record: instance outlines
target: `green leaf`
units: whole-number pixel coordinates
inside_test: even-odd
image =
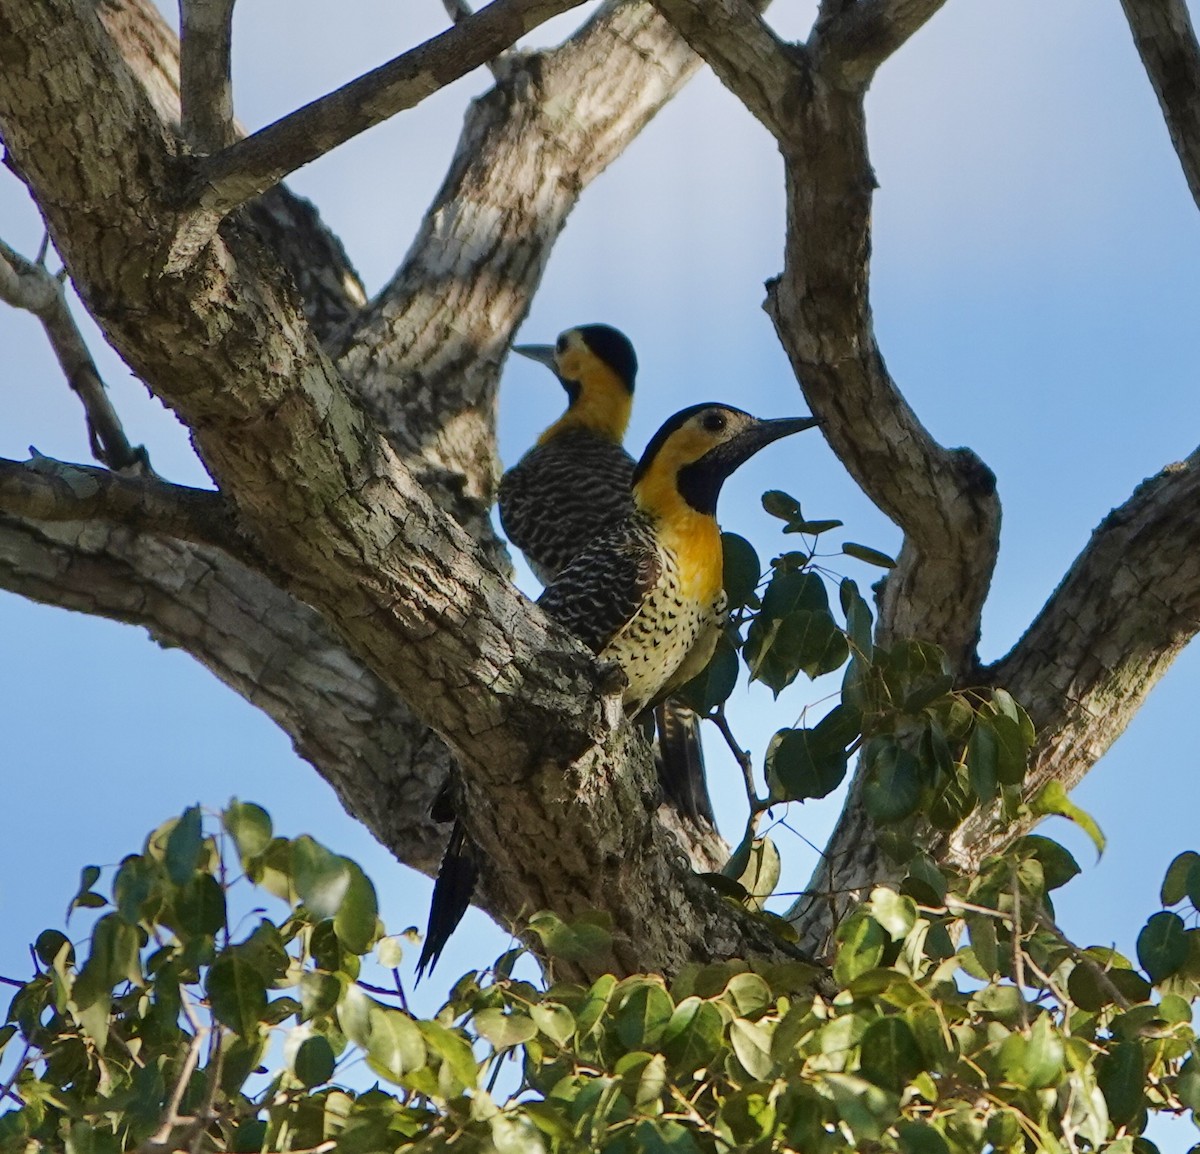
[[[996,795],[998,783],[998,740],[994,730],[986,717],[978,715],[968,743],[966,756],[971,786],[980,802],[990,802]]]
[[[301,1009],[301,1020],[306,1021],[331,1011],[337,1003],[343,991],[342,983],[332,974],[321,971],[307,971],[302,976],[299,985]]]
[[[352,883],[352,876],[347,859],[335,855],[306,834],[291,841],[291,867],[295,886],[300,899],[315,919],[333,918],[337,913]]]
[[[504,1050],[523,1044],[536,1036],[538,1028],[534,1021],[526,1015],[494,1008],[479,1011],[472,1019],[472,1024],[477,1033],[488,1040],[497,1051]]]
[[[771,490],[764,493],[761,499],[763,508],[769,515],[785,521],[802,520],[802,514],[799,502],[794,498],[779,490]]]
[[[674,1006],[671,997],[661,985],[648,981],[634,987],[618,1007],[614,1016],[616,1034],[627,1050],[654,1050],[658,1048],[666,1027],[674,1011]]]
[[[863,801],[868,812],[877,822],[885,823],[898,821],[914,813],[920,804],[922,792],[920,766],[915,756],[892,739],[886,738],[871,739],[864,754],[867,766],[863,790]]]
[[[724,1023],[720,1012],[714,1004],[692,995],[680,1002],[663,1032],[662,1043],[664,1052],[672,1066],[683,1077],[688,1077],[696,1070],[708,1065],[721,1048]]]
[[[59,931],[54,929],[46,929],[39,934],[34,945],[34,951],[41,962],[48,967],[56,966],[60,953],[65,946],[67,951],[64,957],[65,965],[71,965],[74,960],[74,948],[69,939]]]
[[[943,1135],[927,1122],[902,1120],[897,1125],[900,1151],[904,1154],[950,1154],[950,1149]]]
[[[375,1073],[392,1082],[398,1082],[407,1074],[424,1067],[426,1060],[426,1046],[420,1030],[414,1021],[401,1011],[385,1008],[375,1004],[369,1010],[369,1033],[366,1047],[367,1063]]]
[[[1068,819],[1080,827],[1091,839],[1096,849],[1098,858],[1102,855],[1106,846],[1106,839],[1099,826],[1088,813],[1070,801],[1061,782],[1057,780],[1051,780],[1042,787],[1031,803],[1031,811],[1037,816],[1054,814]]]
[[[65,915],[68,921],[75,908],[98,908],[107,904],[106,900],[99,894],[92,891],[92,887],[101,875],[101,868],[90,864],[81,870],[80,883],[78,890],[68,905]]]
[[[997,777],[1000,783],[1010,785],[1020,785],[1024,780],[1027,767],[1027,758],[1018,723],[1004,714],[1000,714],[989,718],[997,743]]]
[[[155,888],[158,878],[158,869],[154,863],[140,855],[135,854],[124,857],[113,880],[113,895],[118,914],[129,924],[136,924],[151,913],[144,908]]]
[[[900,641],[889,650],[877,653],[876,657],[893,704],[905,713],[916,714],[949,691],[954,683],[945,652],[939,647],[931,644],[913,641]]]
[[[895,1015],[874,1020],[867,1028],[861,1041],[860,1074],[876,1085],[899,1093],[925,1066],[917,1040],[907,1022]]]
[[[634,1133],[634,1144],[632,1148],[638,1154],[699,1154],[699,1147],[687,1128],[675,1121],[654,1119],[640,1122]]]
[[[470,1042],[459,1032],[448,1028],[436,1021],[418,1021],[417,1023],[429,1052],[436,1055],[444,1062],[463,1089],[475,1089],[478,1078],[478,1065]]]
[[[1071,853],[1058,842],[1040,835],[1030,834],[1017,839],[1013,844],[1012,853],[1019,858],[1034,858],[1042,867],[1042,881],[1047,891],[1060,888],[1080,873],[1081,869]]]
[[[730,1023],[730,1042],[735,1055],[749,1075],[758,1080],[764,1080],[771,1074],[774,1064],[771,1054],[771,1035],[769,1030],[761,1024],[739,1018]]]
[[[174,884],[182,886],[190,879],[198,864],[203,843],[201,812],[199,806],[189,806],[167,835],[165,850],[165,865],[168,876]]]
[[[873,917],[888,933],[896,941],[902,940],[915,925],[918,915],[916,904],[911,898],[901,896],[896,891],[880,885],[872,891],[867,907]]]
[[[1195,909],[1200,910],[1200,860],[1192,863],[1188,871],[1186,881],[1186,890],[1188,898]]]
[[[846,619],[846,631],[853,654],[868,662],[873,658],[873,618],[869,607],[859,592],[856,584],[847,577],[841,583],[839,591],[841,606]]]
[[[802,671],[811,679],[840,667],[849,655],[845,637],[827,609],[798,609],[779,616],[768,614],[765,609],[751,624],[743,654],[754,679],[761,681],[778,694]],[[808,577],[820,581],[811,574],[785,574],[789,578]]]
[[[1194,864],[1200,863],[1200,854],[1189,850],[1178,854],[1171,862],[1165,875],[1160,892],[1161,903],[1166,907],[1180,903],[1188,893],[1188,882],[1190,870]]]
[[[745,901],[750,907],[761,911],[777,885],[781,869],[781,859],[778,849],[770,838],[765,836],[752,839],[743,869],[736,879],[745,892]]]
[[[732,975],[721,994],[722,998],[730,1003],[740,1018],[756,1018],[772,1005],[772,996],[770,987],[762,977],[755,973],[745,972]]]
[[[560,1003],[552,1001],[544,1001],[531,1006],[530,1015],[540,1031],[560,1046],[565,1046],[575,1032],[575,1020],[569,1008]]]
[[[321,1035],[313,1035],[303,1041],[296,1052],[293,1063],[293,1072],[303,1085],[310,1090],[329,1081],[333,1074],[335,1066],[335,1054],[327,1038]]]
[[[174,896],[173,907],[177,931],[182,939],[207,935],[214,936],[225,926],[226,914],[225,892],[216,878],[205,872],[193,874],[189,882]]]
[[[869,564],[887,569],[893,569],[897,566],[895,560],[886,554],[867,546],[852,542],[844,542],[842,548],[843,554]]]
[[[728,699],[736,685],[740,666],[738,654],[726,633],[722,633],[712,657],[705,669],[672,695],[701,715],[707,715]]]
[[[1146,1065],[1141,1043],[1137,1041],[1126,1041],[1115,1045],[1099,1067],[1097,1082],[1107,1104],[1110,1120],[1118,1127],[1131,1123],[1143,1109],[1146,1071]]]
[[[815,729],[798,728],[779,730],[772,739],[767,750],[765,773],[773,797],[783,800],[799,800],[825,797],[844,781],[847,768],[847,755],[844,747],[828,729],[823,734],[819,726]]]
[[[799,533],[816,536],[843,526],[844,522],[834,519],[813,520],[803,519],[791,522],[784,528],[783,533]]]
[[[204,986],[214,1017],[242,1037],[257,1036],[258,1024],[267,1011],[266,984],[262,974],[242,957],[227,953],[217,958],[208,971]]]
[[[835,979],[844,987],[855,978],[878,965],[882,957],[886,943],[885,931],[865,909],[860,908],[841,923],[836,932],[838,947],[834,968]]]
[[[1000,1066],[1006,1080],[1023,1089],[1038,1090],[1052,1085],[1062,1076],[1065,1051],[1061,1037],[1056,1033],[1046,1013],[1037,1019],[1027,1036],[1017,1033],[1010,1034],[1001,1045],[999,1053]]]
[[[1187,959],[1189,950],[1184,922],[1174,913],[1163,911],[1151,916],[1138,936],[1136,946],[1139,962],[1155,984],[1175,973]]]
[[[1175,1080],[1175,1091],[1182,1103],[1200,1117],[1200,1061],[1193,1055],[1186,1060]]]
[[[721,536],[723,560],[723,582],[731,611],[748,604],[753,598],[762,574],[761,562],[754,548],[745,538],[731,532],[723,532]]]
[[[247,861],[264,853],[272,841],[273,833],[271,818],[265,809],[255,804],[242,802],[234,797],[221,815],[223,827],[233,838],[244,867]]]
[[[367,952],[375,938],[378,918],[378,906],[375,888],[358,864],[347,858],[340,858],[341,862],[349,874],[349,884],[334,916],[334,930],[339,940],[350,952],[361,955]]]
[[[611,919],[608,915],[597,913],[583,915],[568,924],[551,911],[540,911],[529,919],[529,929],[538,935],[546,952],[550,955],[572,961],[585,961],[604,955],[612,945]]]

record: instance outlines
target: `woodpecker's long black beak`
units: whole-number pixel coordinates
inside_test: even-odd
[[[551,345],[520,345],[511,347],[513,352],[542,364],[558,375],[555,359],[555,347]]]
[[[779,439],[811,428],[821,423],[819,418],[808,417],[756,420],[728,441],[710,452],[704,459],[713,462],[726,478],[761,449]]]

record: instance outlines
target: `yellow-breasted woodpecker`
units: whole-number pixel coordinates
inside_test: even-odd
[[[513,351],[537,361],[552,370],[568,395],[568,406],[564,414],[544,431],[535,444],[501,479],[498,497],[500,521],[508,540],[519,548],[542,585],[548,584],[594,537],[624,520],[632,507],[631,488],[634,461],[621,445],[631,414],[637,360],[632,344],[620,331],[603,324],[588,324],[562,332],[554,345],[515,346]]]
[[[714,513],[722,483],[744,462],[772,441],[816,425],[815,418],[758,419],[734,407],[718,403],[693,405],[672,416],[656,433],[636,467],[633,479],[634,509],[620,525],[597,538],[566,567],[540,597],[538,604],[603,658],[619,662],[629,681],[623,699],[631,717],[660,701],[702,671],[711,658],[726,620],[720,529]]]

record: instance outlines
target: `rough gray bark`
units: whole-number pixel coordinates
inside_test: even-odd
[[[187,423],[221,494],[182,493],[151,478],[118,478],[44,462],[0,464],[0,586],[42,600],[139,624],[188,651],[277,720],[357,815],[403,860],[429,870],[438,842],[424,812],[451,759],[440,733],[461,765],[470,831],[488,859],[488,906],[507,922],[544,905],[566,915],[601,907],[618,930],[609,965],[623,972],[783,948],[693,877],[681,845],[656,816],[646,748],[620,719],[616,681],[510,588],[486,520],[495,477],[493,403],[500,364],[538,284],[552,245],[581,192],[692,73],[698,51],[775,137],[785,159],[788,199],[784,267],[767,304],[807,399],[834,448],[863,489],[904,531],[903,549],[879,601],[879,641],[920,636],[946,648],[960,682],[1006,685],[1040,726],[1031,791],[1053,776],[1070,786],[1096,761],[1200,622],[1194,505],[1198,459],[1163,472],[1103,523],[1026,636],[1001,663],[980,670],[975,644],[998,545],[1000,507],[991,473],[971,451],[938,446],[902,397],[874,337],[869,296],[871,172],[862,99],[878,65],[935,13],[943,0],[824,0],[807,44],[785,44],[746,0],[655,0],[657,9],[612,0],[560,49],[493,60],[496,88],[471,105],[452,167],[395,278],[369,305],[345,255],[311,208],[278,186],[223,222],[195,224],[195,163],[179,137],[178,43],[145,0],[0,0],[0,135],[38,202],[82,300],[130,365]],[[1189,178],[1200,135],[1192,117],[1194,37],[1171,0],[1124,0]],[[837,897],[804,901],[792,913],[805,945],[820,951],[849,894],[885,875],[855,785],[812,890]],[[219,148],[232,136],[218,67],[198,76],[187,131],[197,148]],[[1013,835],[982,815],[932,850],[969,866]],[[246,177],[248,148],[236,144],[203,162],[206,172]],[[711,863],[721,847],[682,832],[692,862]]]

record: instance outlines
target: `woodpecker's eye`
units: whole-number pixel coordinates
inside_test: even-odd
[[[707,431],[715,433],[724,430],[727,423],[725,415],[716,411],[710,411],[703,416],[702,421],[702,425]]]
[[[568,343],[566,335],[564,334],[558,337],[555,346],[556,353],[560,355],[567,351]]]

